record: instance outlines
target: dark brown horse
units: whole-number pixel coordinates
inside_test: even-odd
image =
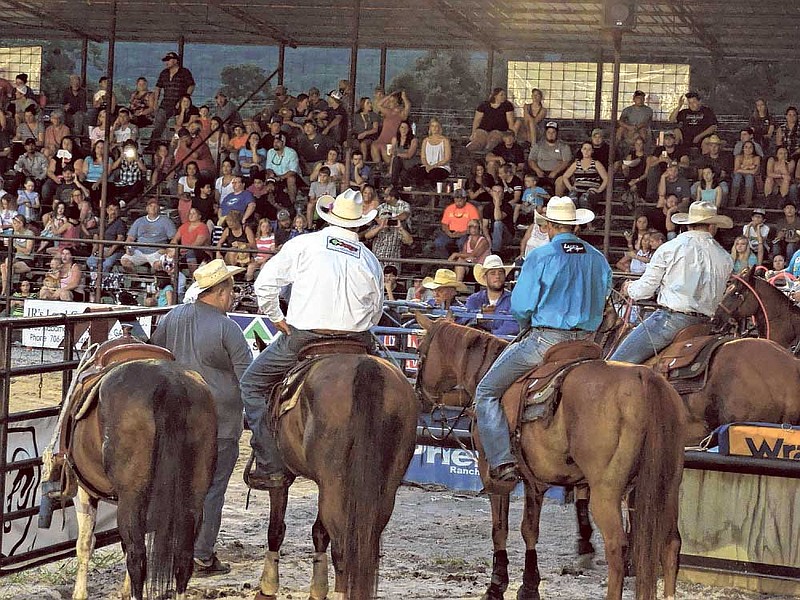
[[[87,574],[93,546],[98,500],[116,500],[118,528],[127,565],[123,596],[139,600],[143,598],[145,581],[149,578],[148,591],[151,598],[161,598],[174,580],[177,599],[183,599],[193,568],[193,546],[202,518],[204,499],[212,478],[216,456],[216,417],[214,404],[207,386],[197,373],[182,368],[172,360],[147,360],[123,362],[102,376],[95,406],[71,428],[70,455],[79,486],[75,504],[79,530],[77,545],[77,572],[73,600],[84,600],[88,597]],[[152,534],[146,549],[145,539],[148,532]]]
[[[523,534],[526,545],[525,570],[519,600],[538,600],[539,576],[535,546],[538,539],[540,510],[546,486],[586,483],[591,487],[591,512],[603,535],[609,574],[606,599],[619,600],[622,596],[626,540],[620,508],[623,496],[633,483],[637,491],[637,523],[633,543],[637,600],[654,599],[659,563],[664,570],[666,598],[674,598],[680,540],[677,525],[678,495],[683,463],[682,429],[684,412],[678,395],[662,378],[646,367],[606,363],[598,359],[575,366],[564,379],[561,400],[549,425],[537,421],[521,425],[521,463],[533,480],[527,480]],[[420,315],[417,322],[428,331],[420,347],[418,387],[425,402],[435,403],[460,396],[445,393],[460,386],[471,399],[480,380],[506,344],[489,334],[441,320],[434,323]],[[492,497],[493,522],[502,518]],[[481,460],[481,471],[485,476],[486,464]]]
[[[284,461],[291,471],[315,481],[319,489],[318,514],[311,531],[315,550],[310,596],[311,600],[324,600],[328,593],[327,547],[330,543],[335,575],[335,599],[367,600],[376,596],[380,537],[393,511],[396,492],[413,455],[419,406],[414,390],[401,371],[383,359],[368,355],[338,354],[318,359],[310,368],[295,395],[298,404],[279,418],[276,435]],[[268,550],[256,600],[275,599],[279,588],[278,554],[285,534],[284,518],[288,499],[288,488],[270,490],[270,519],[268,531]]]
[[[746,269],[740,275],[734,276],[714,316],[713,325],[720,328],[732,320],[737,322],[753,317],[759,337],[769,339],[786,348],[796,348],[800,339],[800,308],[784,293],[767,281],[757,276],[754,269]]]

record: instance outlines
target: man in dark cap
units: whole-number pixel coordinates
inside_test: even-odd
[[[167,65],[160,74],[154,90],[155,96],[155,104],[159,106],[155,113],[151,140],[157,140],[161,138],[169,118],[177,114],[177,104],[183,95],[191,95],[195,87],[195,82],[191,72],[180,65],[180,58],[176,52],[168,52],[161,60]]]
[[[636,90],[633,95],[633,104],[623,109],[618,122],[617,139],[622,147],[620,155],[625,153],[630,148],[631,148],[636,137],[641,137],[645,142],[647,148],[652,147],[652,137],[651,126],[654,114],[652,108],[645,104],[646,94],[641,90]]]
[[[223,120],[226,133],[231,134],[234,125],[242,125],[242,119],[233,103],[230,102],[227,95],[223,90],[219,90],[215,97],[215,103],[214,116]]]

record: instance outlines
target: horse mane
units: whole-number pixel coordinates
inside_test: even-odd
[[[800,317],[800,308],[785,294],[774,285],[765,279],[754,274],[749,280],[759,294],[764,296],[771,301],[774,298],[776,302],[784,304],[790,307],[790,311]],[[762,301],[766,298],[762,297]]]

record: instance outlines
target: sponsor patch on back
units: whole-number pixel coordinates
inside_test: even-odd
[[[583,243],[577,242],[562,242],[562,247],[563,251],[567,254],[582,254],[586,253],[586,249]]]
[[[359,258],[361,253],[361,248],[359,244],[350,241],[328,236],[326,248],[333,251],[343,253],[356,258]]]

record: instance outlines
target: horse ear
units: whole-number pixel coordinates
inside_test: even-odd
[[[415,310],[413,313],[417,322],[421,328],[425,330],[429,330],[433,323],[424,313]]]

